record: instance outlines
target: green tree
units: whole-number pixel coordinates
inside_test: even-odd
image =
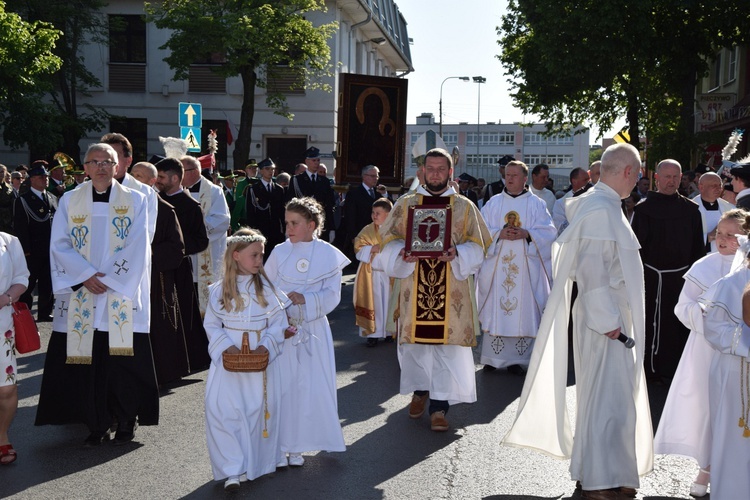
[[[508,10],[498,31],[502,53],[498,56],[510,78],[515,103],[525,112],[537,114],[549,123],[550,131],[565,131],[578,124],[595,123],[601,131],[609,130],[618,118],[626,116],[632,144],[639,146],[639,137],[645,129],[656,149],[669,145],[674,155],[684,162],[689,159],[693,138],[694,93],[697,79],[707,73],[709,63],[718,48],[747,42],[750,10],[734,0],[631,0],[624,4],[577,0],[562,2],[554,0],[510,0]]]
[[[175,72],[174,80],[187,79],[191,64],[219,54],[224,62],[214,70],[226,77],[241,76],[244,97],[241,109],[240,127],[233,156],[235,166],[244,165],[249,156],[255,107],[255,87],[268,89],[266,102],[278,114],[291,118],[284,95],[268,85],[279,65],[287,65],[299,76],[297,87],[331,89],[320,82],[320,77],[330,74],[330,50],[326,42],[337,27],[337,23],[315,26],[303,16],[306,12],[326,10],[324,0],[278,0],[274,2],[259,0],[166,0],[158,3],[146,3],[146,12],[157,27],[174,30],[169,39],[161,48],[171,51],[165,60]]]
[[[50,25],[42,22],[25,22],[17,13],[6,11],[6,2],[0,1],[0,41],[0,125],[5,143],[15,147],[22,147],[26,145],[26,141],[16,128],[15,117],[18,116],[17,111],[42,106],[41,100],[44,94],[49,88],[48,77],[61,67],[62,61],[52,52],[61,34]]]
[[[32,151],[41,154],[61,150],[76,159],[80,157],[79,140],[90,131],[99,131],[106,127],[111,116],[106,110],[86,104],[79,104],[79,98],[90,96],[90,89],[101,88],[101,82],[86,68],[80,48],[86,44],[108,44],[107,18],[100,11],[107,4],[102,0],[7,0],[8,9],[16,12],[32,23],[42,21],[54,26],[61,34],[53,52],[62,62],[61,68],[48,78],[43,99],[18,103],[5,126],[13,131],[10,139],[16,146],[28,145]]]

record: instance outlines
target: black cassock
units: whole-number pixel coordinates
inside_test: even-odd
[[[650,191],[646,200],[636,206],[632,226],[641,246],[640,254],[644,265],[645,297],[645,321],[646,341],[644,357],[644,366],[647,377],[673,377],[690,331],[675,317],[674,310],[684,283],[683,276],[694,262],[705,255],[701,216],[697,204],[681,195],[667,195]]]
[[[284,204],[285,192],[283,187],[275,183],[271,184],[272,188],[270,192],[264,183],[259,181],[248,188],[245,200],[246,202],[247,225],[260,231],[266,238],[264,261],[268,258],[273,248],[285,240]]]
[[[151,313],[150,336],[158,383],[163,384],[179,379],[189,373],[189,367],[186,338],[182,323],[179,319],[179,301],[175,284],[175,274],[184,257],[184,244],[181,229],[173,206],[159,197],[155,234],[152,243]]]
[[[187,347],[190,371],[194,372],[206,369],[210,363],[210,358],[208,354],[208,341],[200,312],[197,290],[193,282],[192,267],[190,255],[197,254],[208,247],[209,241],[202,210],[199,203],[183,190],[171,196],[162,194],[163,199],[173,206],[181,228],[185,249],[185,257],[181,259],[180,264],[175,271],[174,283],[176,287],[180,312],[179,316]]]

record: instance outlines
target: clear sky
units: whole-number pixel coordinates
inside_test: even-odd
[[[478,102],[480,123],[493,122],[511,123],[518,121],[532,121],[534,117],[526,116],[518,109],[514,108],[503,67],[497,56],[500,52],[497,30],[507,6],[507,0],[395,0],[406,21],[409,37],[413,39],[411,47],[412,62],[415,71],[406,77],[409,81],[407,123],[415,123],[417,116],[424,112],[434,113],[436,125],[439,121],[440,87],[445,78],[455,76],[483,76],[488,80],[483,84],[452,79],[443,83],[443,123],[478,122]],[[591,143],[596,143],[596,131],[592,130],[590,137]]]

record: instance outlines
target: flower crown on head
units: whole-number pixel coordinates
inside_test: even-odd
[[[231,236],[227,238],[227,244],[237,243],[242,242],[250,244],[256,242],[266,243],[266,239],[263,235],[259,234],[251,234],[249,235],[237,235]]]

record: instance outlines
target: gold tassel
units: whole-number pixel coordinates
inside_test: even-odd
[[[743,437],[746,438],[750,438],[750,428],[746,427],[744,428]]]
[[[263,433],[263,438],[268,438],[269,436],[267,429],[264,428]]]
[[[270,414],[267,410],[265,413],[265,420],[269,420],[270,418]]]
[[[83,364],[88,365],[92,364],[92,356],[66,356],[66,364]]]
[[[115,356],[134,356],[134,349],[131,347],[109,347],[109,354]]]
[[[738,427],[744,428],[745,426],[745,422],[743,417],[741,417],[739,418]]]

